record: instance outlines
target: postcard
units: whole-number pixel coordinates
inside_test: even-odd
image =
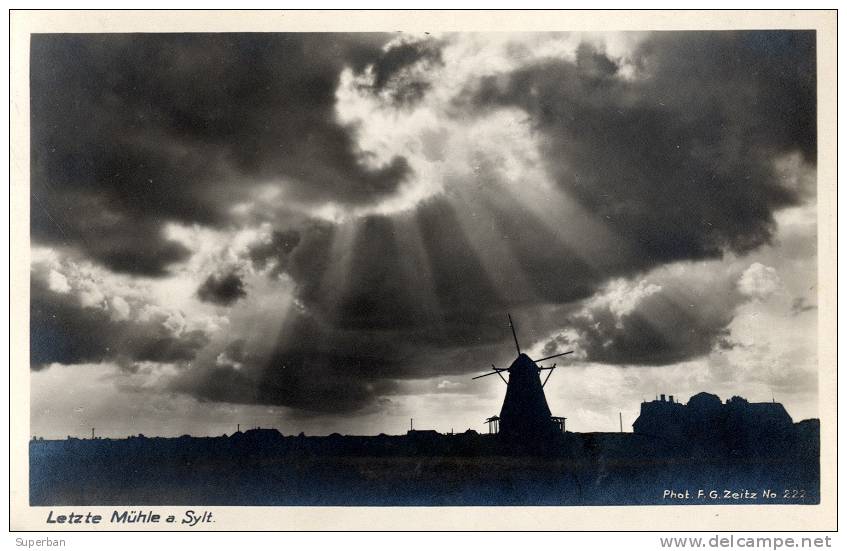
[[[12,189],[11,528],[18,530],[830,530],[835,528],[836,365],[835,361],[836,11],[666,12],[448,12],[444,11],[16,12],[12,13]]]

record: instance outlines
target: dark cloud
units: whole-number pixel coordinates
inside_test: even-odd
[[[716,343],[729,335],[728,326],[734,314],[733,310],[713,312],[714,315],[705,316],[685,305],[675,303],[658,293],[656,296],[645,299],[636,312],[626,315],[619,322],[608,309],[591,311],[591,318],[578,318],[573,325],[578,333],[580,347],[586,351],[586,358],[591,361],[614,364],[663,365],[684,361],[708,354]]]
[[[229,343],[214,365],[198,365],[183,372],[172,384],[173,390],[188,393],[205,400],[285,406],[315,413],[338,413],[359,410],[395,386],[389,379],[397,373],[399,361],[408,350],[402,343],[394,343],[380,335],[365,335],[329,329],[309,315],[294,314],[280,331],[278,342],[263,352],[254,351],[241,339]]]
[[[389,36],[368,34],[212,34],[34,35],[31,46],[32,234],[36,241],[74,247],[114,270],[160,276],[169,264],[185,257],[186,251],[162,237],[161,228],[167,221],[223,225],[234,202],[248,198],[252,185],[284,180],[289,198],[310,202],[363,203],[391,194],[410,172],[405,160],[399,156],[375,170],[364,166],[352,130],[335,122],[335,92],[341,70],[347,66],[359,71],[382,56],[381,46]]]
[[[482,113],[508,106],[525,110],[543,137],[545,163],[561,189],[624,238],[632,241],[644,267],[675,260],[718,257],[728,249],[742,254],[770,241],[775,227],[773,211],[800,202],[796,191],[782,185],[772,164],[777,155],[798,151],[811,163],[816,162],[815,41],[813,32],[707,32],[699,33],[655,33],[637,49],[630,60],[636,67],[634,78],[622,78],[619,61],[585,44],[579,47],[575,61],[549,60],[502,75],[483,78],[467,92],[465,100]]]
[[[308,309],[335,329],[360,332],[387,331],[390,338],[400,341],[420,343],[440,343],[445,346],[472,345],[502,338],[501,327],[507,307],[522,305],[514,297],[504,296],[498,291],[461,225],[456,207],[444,197],[436,197],[418,206],[413,212],[395,216],[372,215],[350,222],[343,226],[316,222],[304,229],[299,245],[288,255],[286,271],[297,285],[297,294]],[[342,233],[351,233],[350,241],[341,248]]]
[[[805,297],[797,297],[792,301],[791,308],[791,315],[796,316],[806,312],[815,310],[817,307],[816,305],[808,303]]]
[[[432,39],[425,40],[405,42],[394,45],[386,50],[371,66],[373,77],[372,89],[376,94],[385,91],[395,104],[407,105],[420,101],[433,84],[427,79],[426,71],[443,64],[440,42]]]
[[[103,264],[116,271],[154,277],[166,275],[168,265],[186,259],[191,252],[181,244],[165,238],[161,221],[149,217],[149,213],[115,209],[106,204],[106,198],[95,196],[95,189],[84,193],[74,189],[56,189],[47,184],[43,186],[34,177],[31,195],[31,214],[33,238],[36,242],[48,242],[77,249],[86,256]]]
[[[214,274],[209,275],[197,291],[198,298],[202,301],[225,306],[228,306],[247,295],[241,275],[235,269],[227,272]]]
[[[32,369],[38,370],[52,363],[69,364],[110,361],[130,369],[135,362],[181,363],[192,361],[199,351],[209,343],[209,338],[203,331],[197,330],[176,331],[166,325],[167,317],[164,313],[153,313],[146,319],[115,319],[108,309],[99,306],[85,307],[74,293],[58,293],[50,290],[43,274],[34,271],[31,278],[30,321],[30,364]]]
[[[564,318],[563,331],[545,344],[544,351],[552,354],[555,350],[573,348],[587,361],[620,365],[667,365],[706,356],[714,349],[728,350],[740,346],[730,337],[730,324],[734,319],[737,308],[752,298],[738,290],[739,274],[735,272],[715,274],[707,278],[690,271],[675,276],[658,273],[636,285],[629,286],[619,282],[606,287],[604,291]]]

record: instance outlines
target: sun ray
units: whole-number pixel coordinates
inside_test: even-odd
[[[454,188],[456,196],[455,208],[465,210],[457,218],[468,241],[473,248],[488,277],[492,281],[504,304],[520,304],[534,302],[538,297],[518,259],[503,240],[509,238],[498,231],[498,222],[494,213],[486,207],[485,203],[474,197],[465,186],[459,185]]]
[[[431,263],[426,253],[418,224],[411,215],[405,214],[397,217],[395,221],[395,234],[401,253],[400,257],[403,273],[417,304],[426,320],[426,325],[437,330],[444,324],[444,314],[436,294]]]
[[[334,226],[334,231],[327,255],[327,266],[321,277],[317,292],[316,299],[320,301],[322,313],[329,320],[335,319],[342,299],[348,287],[350,280],[349,276],[355,254],[354,246],[362,222],[361,218],[354,218]]]

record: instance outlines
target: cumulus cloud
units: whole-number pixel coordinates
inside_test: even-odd
[[[186,320],[180,312],[145,302],[144,294],[137,289],[120,287],[117,283],[111,289],[108,283],[97,278],[96,270],[78,266],[72,262],[56,264],[68,274],[61,289],[56,289],[54,284],[56,268],[51,266],[56,259],[36,259],[31,272],[30,303],[30,352],[32,369],[41,369],[53,363],[70,364],[113,362],[130,369],[141,362],[172,363],[188,363],[210,342],[210,332],[201,319]],[[90,291],[93,287],[98,289],[96,295]]]
[[[31,284],[30,358],[32,369],[40,369],[52,363],[71,364],[111,361],[129,367],[138,362],[174,363],[191,361],[208,342],[208,336],[201,330],[174,331],[172,327],[168,327],[166,318],[157,316],[145,320],[113,317],[104,309],[83,306],[75,297],[50,291],[40,278],[34,277]]]
[[[707,266],[682,265],[654,271],[639,281],[614,280],[569,317],[562,331],[558,332],[543,348],[546,353],[562,348],[575,348],[579,357],[591,362],[624,365],[664,365],[678,363],[707,355],[717,347],[734,347],[730,337],[730,325],[737,309],[748,298],[736,289],[737,272],[710,273]]]
[[[111,301],[111,304],[113,312],[113,318],[120,321],[130,319],[131,308],[124,298],[118,296],[114,296]]]
[[[761,300],[766,299],[778,291],[781,286],[781,282],[779,277],[775,268],[755,262],[742,274],[738,282],[739,290],[746,295]]]
[[[59,293],[66,293],[71,290],[66,277],[54,269],[51,269],[48,275],[48,285],[51,291]]]
[[[444,379],[437,384],[436,388],[439,390],[448,390],[457,388],[461,387],[461,383],[451,381]]]
[[[297,230],[289,229],[284,231],[273,230],[269,235],[263,236],[261,240],[252,244],[249,248],[248,255],[253,264],[258,270],[262,270],[269,266],[274,273],[278,273],[285,268],[287,259],[290,254],[299,243],[301,239],[300,233]]]

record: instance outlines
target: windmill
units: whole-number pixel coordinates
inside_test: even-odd
[[[499,417],[493,417],[488,420],[496,419],[499,424],[499,434],[507,439],[529,443],[542,443],[555,434],[562,432],[564,418],[552,417],[543,389],[556,367],[555,363],[549,367],[540,367],[537,363],[570,354],[574,351],[561,352],[538,360],[533,359],[521,352],[515,327],[509,314],[509,323],[513,336],[518,356],[508,368],[500,369],[492,364],[492,371],[472,378],[477,379],[497,374],[507,386],[506,393]],[[542,371],[548,371],[543,383],[540,376]],[[502,374],[509,373],[508,381]]]

